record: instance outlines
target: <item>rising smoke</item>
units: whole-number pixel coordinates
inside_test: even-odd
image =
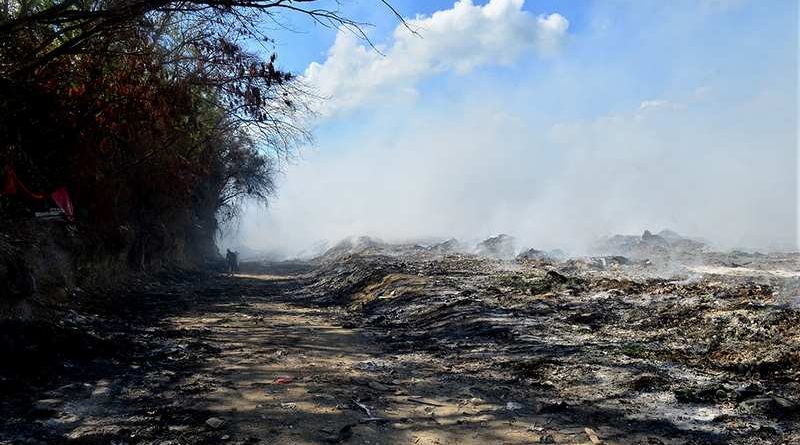
[[[413,40],[399,28],[380,56],[341,34],[325,61],[311,65],[306,75],[334,98],[323,109],[317,144],[286,168],[279,194],[269,209],[250,208],[234,242],[291,255],[320,240],[334,241],[350,235],[372,235],[388,241],[429,237],[478,239],[499,233],[511,233],[528,246],[582,250],[601,235],[666,228],[712,241],[722,247],[797,248],[797,15],[767,10],[763,3],[713,2],[706,9],[693,7],[694,2],[663,7],[633,1],[625,11],[595,8],[575,32],[566,17],[551,14],[536,16],[522,9],[522,1],[494,0],[483,6],[461,1],[452,9],[413,21],[424,38]],[[758,29],[739,29],[728,34],[745,14]],[[487,34],[501,40],[481,45],[470,39],[485,39]],[[347,92],[346,100],[335,97],[338,87]],[[490,32],[497,23],[508,24],[497,33]],[[519,39],[540,39],[528,47]],[[351,82],[356,72],[364,86]],[[460,65],[458,55],[470,58]]]

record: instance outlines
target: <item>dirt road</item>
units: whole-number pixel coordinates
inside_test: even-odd
[[[305,307],[287,302],[282,292],[297,284],[289,277],[216,277],[193,283],[177,283],[134,294],[142,299],[126,308],[130,318],[115,321],[102,316],[69,318],[61,331],[36,332],[32,327],[4,336],[5,349],[21,361],[6,364],[2,380],[4,392],[13,396],[2,400],[1,444],[139,444],[260,443],[269,444],[308,444],[331,443],[386,444],[527,443],[569,438],[578,443],[590,441],[580,424],[553,434],[548,416],[528,415],[514,389],[477,381],[474,388],[446,371],[446,366],[424,353],[393,354],[374,343],[366,333],[337,325],[337,309]],[[34,366],[23,365],[23,342],[37,358]],[[485,399],[486,391],[499,391],[500,398]],[[83,339],[74,329],[79,328],[91,337]]]
[[[612,335],[631,335],[613,323],[632,326],[638,302],[621,291],[607,295],[600,307],[587,289],[595,285],[521,281],[529,293],[546,287],[547,295],[521,304],[508,298],[502,288],[517,289],[519,279],[490,273],[491,287],[483,288],[476,268],[466,275],[464,262],[401,263],[405,273],[394,273],[372,263],[366,268],[351,260],[333,264],[331,271],[315,275],[302,268],[231,276],[178,276],[161,280],[161,284],[141,284],[109,306],[85,295],[79,310],[66,312],[59,326],[3,325],[0,352],[7,359],[0,367],[0,444],[144,444],[173,445],[212,444],[520,444],[543,443],[586,444],[651,444],[792,443],[792,430],[783,431],[795,407],[757,382],[737,402],[718,381],[729,374],[679,362],[685,354],[667,353],[643,368],[643,358],[652,355],[640,346],[617,347]],[[411,317],[407,304],[429,305],[430,311],[419,310],[430,331],[409,330],[381,315],[383,309],[396,321]],[[669,375],[687,375],[689,365],[696,383],[714,382],[711,398],[702,398],[706,387],[670,389]],[[736,410],[748,403],[761,403],[768,416],[752,424]],[[511,363],[509,353],[517,354],[532,349],[540,358]],[[483,307],[474,292],[490,294],[500,307]],[[331,303],[345,285],[350,305]],[[358,308],[373,307],[371,316],[354,316]],[[630,282],[612,282],[621,289],[633,288]],[[793,388],[776,380],[771,388]],[[734,426],[739,439],[729,443]],[[784,412],[773,419],[776,407]],[[590,338],[589,331],[604,333]],[[559,311],[546,308],[557,303]]]
[[[443,377],[433,358],[420,354],[395,355],[375,344],[362,332],[337,326],[332,310],[299,307],[268,297],[257,297],[252,291],[243,293],[241,302],[215,305],[202,313],[176,317],[174,323],[183,329],[205,332],[202,339],[221,352],[209,358],[194,377],[224,383],[195,399],[213,415],[226,421],[218,436],[275,444],[338,443],[344,442],[380,444],[388,443],[431,444],[458,443],[529,443],[540,436],[528,430],[533,424],[516,421],[513,413],[479,398],[457,382]],[[246,287],[250,290],[259,288],[256,278]]]

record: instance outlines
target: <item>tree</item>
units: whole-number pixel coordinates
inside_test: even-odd
[[[99,54],[157,54],[157,63],[176,77],[191,78],[193,82],[214,88],[216,93],[213,97],[238,123],[248,125],[269,147],[283,153],[306,138],[301,117],[307,111],[301,101],[309,94],[290,74],[277,68],[274,54],[264,59],[244,47],[267,49],[272,40],[259,29],[258,24],[268,21],[280,23],[280,14],[286,12],[304,15],[324,26],[345,28],[366,38],[362,28],[364,24],[345,17],[335,10],[319,6],[330,2],[318,0],[4,0],[4,7],[0,14],[0,79],[36,79],[43,69],[60,58],[93,56]],[[121,38],[126,39],[133,35],[139,38],[136,46],[118,44]],[[401,16],[384,0],[375,0],[385,6],[402,21]]]
[[[134,225],[137,264],[167,244],[165,231],[172,227],[202,227],[207,241],[218,217],[233,217],[244,198],[266,199],[273,191],[277,158],[289,155],[297,145],[308,140],[306,99],[310,94],[297,78],[276,66],[276,54],[252,49],[269,47],[270,41],[258,28],[259,21],[276,19],[280,10],[303,14],[327,26],[342,26],[361,34],[361,24],[342,17],[336,11],[315,7],[320,0],[163,1],[159,0],[6,0],[0,9],[0,150],[0,164],[20,162],[20,157],[43,178],[43,187],[67,184],[73,192],[77,206],[84,211],[79,221],[116,234],[123,226]]]
[[[203,256],[213,251],[213,239],[219,220],[235,218],[244,199],[264,201],[275,191],[274,178],[279,159],[290,155],[297,146],[309,140],[307,99],[312,95],[297,77],[277,67],[276,55],[268,50],[272,41],[258,28],[265,20],[279,23],[281,11],[302,14],[325,26],[344,27],[365,37],[360,24],[342,16],[319,0],[0,0],[0,117],[0,165],[17,165],[22,176],[42,178],[38,185],[44,189],[66,185],[73,195],[80,223],[90,225],[100,247],[127,250],[131,263],[140,268],[170,253],[187,250],[178,246],[183,241]]]

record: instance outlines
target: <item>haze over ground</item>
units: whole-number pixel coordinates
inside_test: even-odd
[[[789,248],[797,247],[798,2],[745,0],[579,2],[492,0],[488,2],[392,2],[420,35],[414,36],[371,2],[345,3],[345,12],[377,25],[368,31],[382,55],[348,32],[320,28],[308,35],[281,31],[279,57],[329,100],[317,104],[316,142],[284,168],[277,195],[268,209],[248,207],[237,230],[225,243],[292,255],[319,240],[336,240],[351,235],[370,235],[390,240],[432,236],[471,239],[509,232],[531,247],[580,249],[600,235],[668,228],[730,247]]]

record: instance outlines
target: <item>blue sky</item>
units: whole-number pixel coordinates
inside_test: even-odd
[[[276,42],[276,48],[283,67],[296,72],[302,72],[311,61],[322,61],[335,39],[337,30],[321,26],[306,18],[287,15],[283,15],[280,21],[287,24],[290,29],[284,30],[271,26],[269,34]],[[388,8],[384,7],[376,0],[345,0],[337,6],[332,2],[326,3],[341,11],[342,15],[367,24],[363,29],[375,43],[382,43],[393,32],[399,21]],[[533,2],[529,1],[522,8],[536,14],[548,12],[563,12],[569,14],[571,28],[580,29],[585,26],[586,12],[593,7],[590,2],[551,0]],[[437,11],[452,8],[454,2],[450,0],[405,0],[390,2],[395,9],[405,17],[412,18],[419,14],[429,15]]]
[[[321,239],[366,234],[389,239],[420,236],[480,237],[508,231],[535,247],[551,245],[580,249],[602,234],[668,227],[730,246],[783,247],[797,244],[797,2],[792,0],[580,1],[495,0],[454,3],[443,1],[392,1],[422,36],[417,38],[397,29],[397,20],[377,2],[362,0],[342,3],[342,13],[375,25],[367,31],[385,55],[379,55],[354,37],[295,18],[286,21],[306,32],[274,31],[280,61],[329,99],[316,105],[320,114],[313,123],[316,142],[285,168],[278,196],[268,210],[251,208],[244,218],[237,240],[257,248],[294,252]]]

